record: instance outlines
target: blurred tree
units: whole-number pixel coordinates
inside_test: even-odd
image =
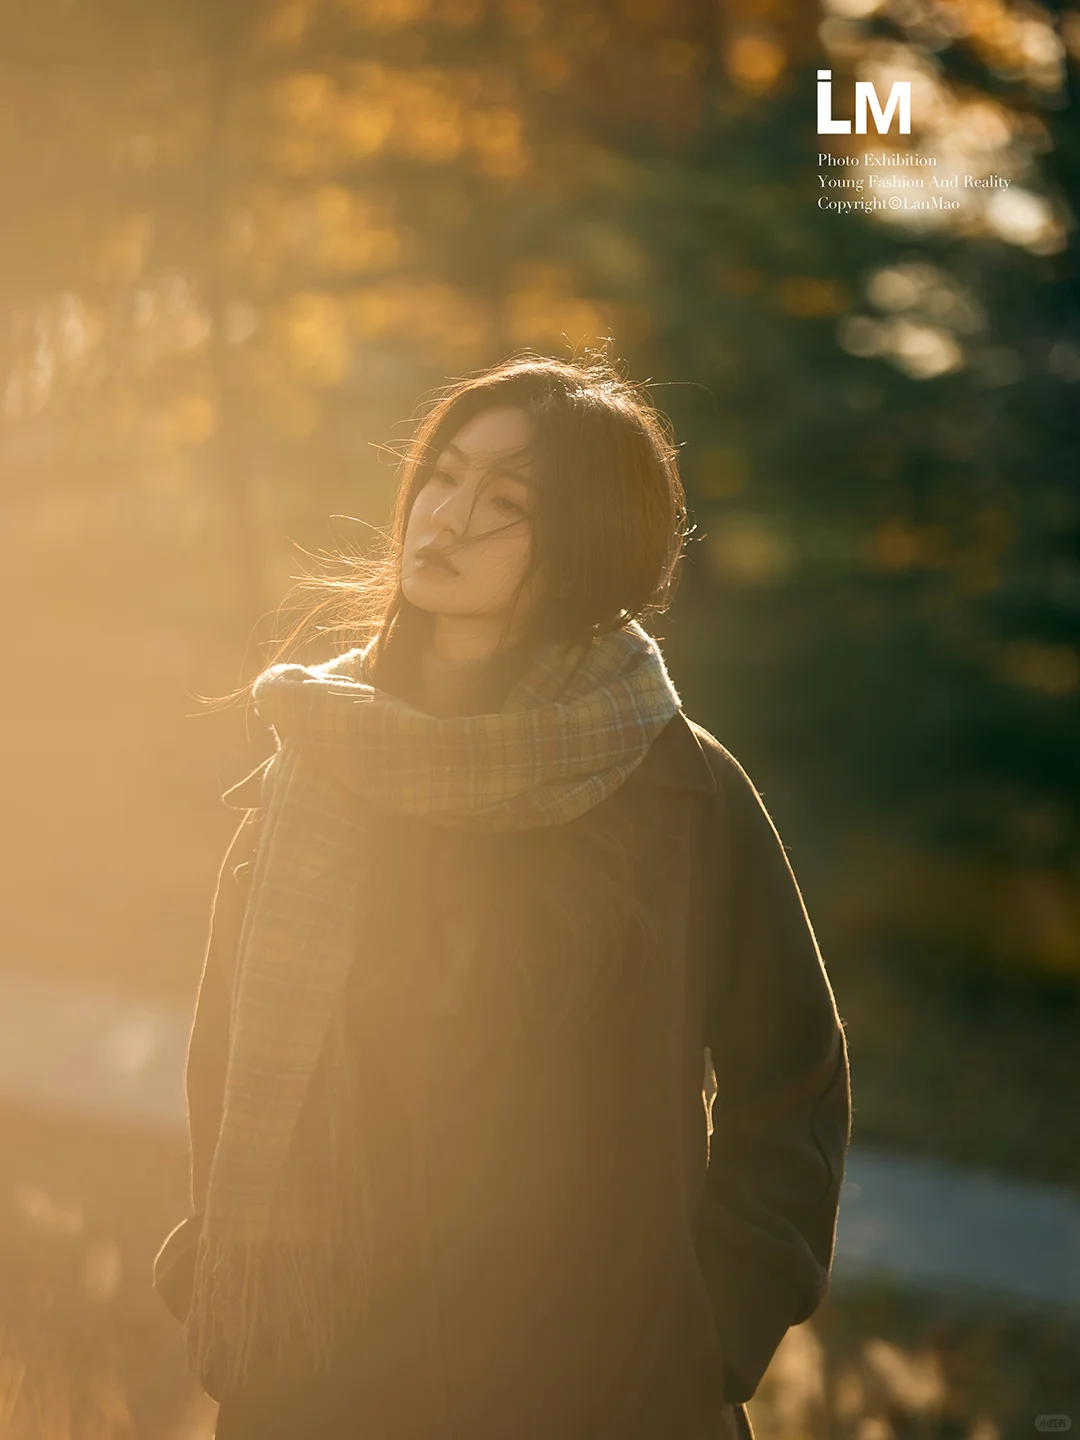
[[[609,334],[635,376],[690,377],[654,391],[678,423],[698,529],[669,637],[687,698],[764,783],[837,953],[901,932],[921,950],[1076,974],[1080,967],[1077,714],[1077,468],[1080,365],[1076,255],[1078,12],[996,0],[830,0],[824,11],[782,0],[678,0],[235,0],[228,6],[172,0],[45,0],[0,16],[4,71],[0,165],[12,221],[1,234],[0,301],[8,316],[2,425],[10,593],[48,595],[32,645],[97,606],[101,633],[145,649],[173,680],[213,690],[295,564],[291,541],[321,544],[332,511],[380,523],[389,491],[382,450],[418,393],[524,345],[558,353]],[[913,82],[914,147],[948,171],[1009,177],[1009,189],[975,191],[958,211],[823,212],[813,74],[825,57],[841,94],[853,78]],[[826,137],[835,156],[857,137]]]

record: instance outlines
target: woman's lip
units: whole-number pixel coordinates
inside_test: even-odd
[[[438,569],[450,574],[459,574],[456,568],[446,561],[436,559],[431,556],[418,555],[415,559],[415,563],[425,567]]]

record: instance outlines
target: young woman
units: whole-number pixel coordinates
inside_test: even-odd
[[[334,592],[358,645],[322,665],[274,664],[253,685],[255,708],[275,733],[276,753],[224,798],[245,812],[220,873],[188,1064],[193,1213],[165,1242],[154,1271],[159,1292],[185,1325],[194,1368],[219,1405],[218,1440],[717,1440],[750,1433],[744,1407],[788,1327],[810,1317],[827,1288],[851,1113],[846,1040],[818,947],[783,846],[750,779],[718,740],[687,717],[643,619],[668,605],[688,520],[668,423],[606,362],[566,363],[524,355],[451,386],[420,421],[404,461],[386,556]],[[710,1121],[703,1083],[710,1061],[718,1090]]]

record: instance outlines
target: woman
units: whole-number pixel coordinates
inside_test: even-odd
[[[224,799],[246,811],[220,873],[188,1064],[193,1213],[166,1241],[154,1267],[157,1288],[186,1327],[192,1363],[219,1408],[218,1440],[348,1436],[387,1440],[707,1440],[750,1433],[744,1407],[788,1327],[810,1317],[827,1287],[851,1112],[846,1041],[817,944],[784,849],[750,779],[718,741],[688,718],[642,618],[667,607],[686,534],[686,507],[667,421],[605,362],[565,363],[525,355],[452,385],[421,420],[402,467],[396,511],[383,565],[331,593],[364,643],[319,666],[273,665],[253,685],[256,709],[274,730],[278,750]],[[710,1132],[702,1072],[711,1059],[718,1087]]]

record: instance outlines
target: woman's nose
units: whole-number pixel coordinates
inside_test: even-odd
[[[433,516],[440,526],[444,526],[459,535],[463,535],[467,529],[472,508],[473,500],[470,487],[462,484],[449,493],[434,509]]]

